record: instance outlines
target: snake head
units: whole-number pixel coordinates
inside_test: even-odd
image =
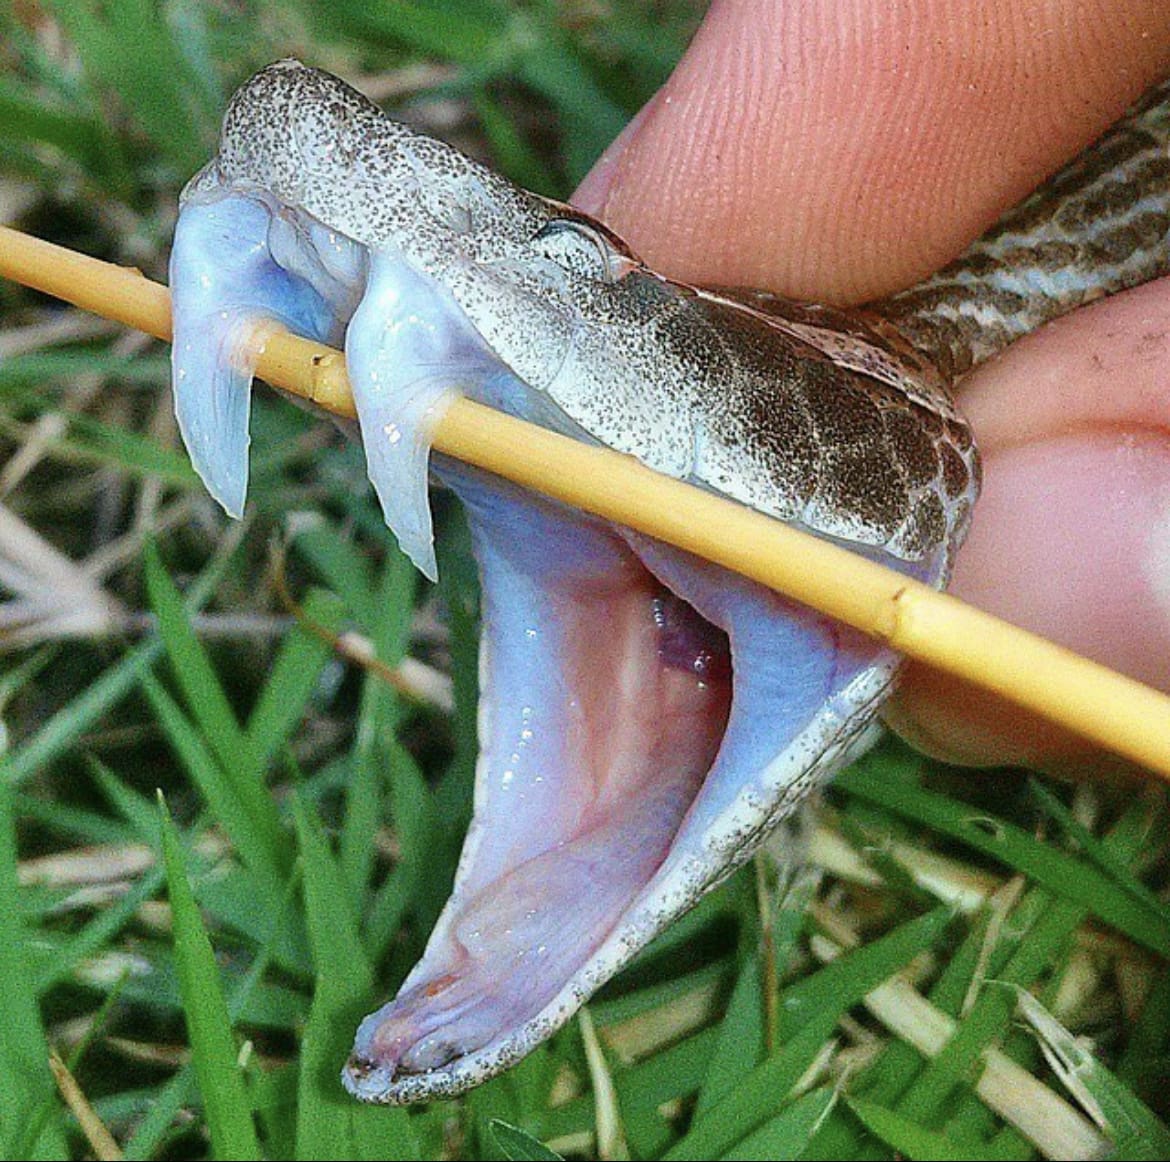
[[[218,154],[185,190],[171,261],[174,322],[173,380],[180,428],[198,472],[231,514],[241,512],[246,487],[248,398],[257,348],[271,325],[344,346],[371,480],[399,543],[427,575],[435,574],[427,470],[459,495],[467,511],[484,594],[476,807],[450,901],[398,996],[362,1022],[342,1081],[360,1099],[387,1103],[453,1095],[508,1067],[549,1035],[645,945],[750,855],[769,829],[865,743],[898,659],[856,633],[741,578],[627,530],[567,509],[429,452],[433,430],[449,400],[461,393],[568,435],[634,455],[648,465],[838,540],[930,583],[943,584],[975,494],[976,460],[970,437],[932,373],[877,322],[770,299],[687,287],[651,272],[600,222],[520,189],[453,149],[396,123],[335,77],[287,60],[263,70],[236,94],[226,116]]]

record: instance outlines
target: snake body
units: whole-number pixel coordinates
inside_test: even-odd
[[[247,413],[256,331],[273,319],[321,341],[344,341],[370,474],[391,530],[426,573],[435,570],[427,489],[430,431],[456,390],[582,440],[600,442],[941,587],[968,526],[980,479],[974,437],[947,393],[953,379],[1041,323],[1086,301],[1165,272],[1170,254],[1170,185],[1166,86],[939,275],[880,304],[848,312],[762,294],[687,286],[653,272],[599,221],[521,189],[454,149],[394,122],[337,78],[288,60],[266,68],[238,91],[226,115],[218,154],[186,189],[172,256],[175,396],[180,428],[199,473],[231,513],[242,510],[247,472]],[[749,582],[623,529],[547,502],[440,458],[431,467],[465,502],[483,583],[480,742],[475,811],[452,895],[423,956],[392,1001],[363,1021],[342,1080],[363,1101],[399,1102],[455,1094],[509,1066],[566,1021],[599,986],[755,850],[766,832],[862,746],[899,665],[889,650]]]
[[[1141,103],[1091,147],[1008,213],[952,263],[919,284],[875,306],[950,382],[1036,328],[1086,303],[1157,278],[1170,270],[1170,82],[1151,89]]]

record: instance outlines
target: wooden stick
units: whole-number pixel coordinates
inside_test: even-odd
[[[628,456],[580,443],[461,398],[443,416],[433,440],[435,449],[571,505],[615,521],[742,574],[852,626],[910,656],[991,691],[1170,779],[1170,697],[860,556],[735,503],[647,469]],[[170,338],[169,292],[133,270],[114,266],[0,226],[0,274],[166,340]],[[275,330],[267,338],[256,373],[273,385],[306,398],[335,413],[353,417],[354,409],[342,352]]]

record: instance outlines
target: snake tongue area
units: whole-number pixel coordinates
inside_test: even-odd
[[[564,1023],[589,996],[714,884],[749,856],[767,830],[856,747],[893,675],[894,658],[851,632],[762,588],[660,544],[533,497],[500,481],[436,456],[435,473],[460,495],[468,511],[483,587],[481,742],[474,815],[453,893],[424,954],[393,1001],[363,1021],[342,1080],[360,1099],[399,1102],[456,1094],[510,1065]],[[424,570],[433,571],[426,478],[431,430],[453,388],[569,431],[573,426],[493,355],[444,290],[390,250],[370,251],[256,190],[222,189],[187,198],[177,227],[171,270],[174,311],[173,377],[180,427],[197,470],[229,512],[241,511],[246,484],[248,398],[258,332],[275,320],[306,336],[345,343],[371,478],[393,529]]]

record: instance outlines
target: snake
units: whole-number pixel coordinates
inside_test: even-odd
[[[512,1066],[563,1025],[600,987],[753,853],[811,792],[873,742],[876,714],[895,682],[901,659],[887,647],[746,579],[645,536],[557,504],[430,450],[443,410],[461,394],[586,443],[608,446],[662,472],[824,537],[936,588],[946,586],[979,493],[979,457],[974,434],[950,398],[953,381],[1024,334],[1087,301],[1151,279],[1170,267],[1170,85],[1155,89],[1093,147],[1007,215],[946,268],[907,291],[857,310],[795,302],[765,292],[687,285],[654,272],[607,226],[568,205],[526,191],[453,147],[396,122],[339,78],[291,59],[266,67],[237,90],[226,111],[216,155],[184,188],[172,250],[173,386],[179,431],[202,481],[229,514],[240,516],[247,492],[249,404],[259,336],[272,324],[344,348],[369,478],[398,545],[429,578],[436,575],[429,483],[445,484],[464,504],[481,582],[479,744],[473,812],[449,901],[397,995],[359,1024],[341,1082],[361,1101],[395,1104],[456,1095]]]

